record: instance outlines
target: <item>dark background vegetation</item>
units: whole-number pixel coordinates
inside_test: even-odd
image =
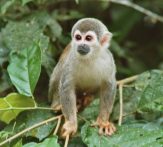
[[[110,2],[107,0],[51,0],[0,0],[0,97],[3,97],[12,92],[16,92],[16,89],[10,79],[7,70],[7,68],[11,60],[9,56],[13,53],[18,53],[22,50],[31,46],[35,42],[40,42],[40,47],[43,54],[42,59],[42,65],[41,74],[34,93],[36,99],[38,103],[42,103],[47,102],[47,96],[49,77],[63,50],[70,41],[71,39],[70,35],[71,29],[74,23],[81,18],[88,17],[94,17],[99,19],[108,27],[109,31],[113,33],[113,37],[110,49],[114,56],[117,69],[117,80],[123,79],[135,75],[154,69],[163,70],[163,23],[154,18],[143,14],[129,7]],[[126,0],[137,4],[151,11],[160,15],[163,15],[163,0]],[[140,97],[140,91],[133,92],[131,88],[126,91],[126,97],[130,97],[132,99],[135,97]],[[163,74],[155,72],[150,75],[155,79],[160,76],[160,80]],[[141,118],[149,120],[150,116],[141,116],[136,114],[135,118]],[[145,80],[149,80],[145,74],[144,78],[140,79],[139,84],[145,83]],[[4,129],[7,124],[0,122],[0,129]],[[135,90],[141,89],[143,94],[145,88],[142,86]],[[163,111],[161,103],[162,99],[160,99],[159,104],[161,104],[159,111]],[[161,116],[160,112],[151,117]],[[131,109],[132,105],[128,105],[127,109]],[[75,140],[73,144],[78,141]],[[136,103],[134,100],[132,103]]]

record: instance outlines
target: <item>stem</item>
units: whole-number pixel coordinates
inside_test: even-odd
[[[120,99],[119,97],[120,103],[120,111],[118,124],[120,127],[122,123],[123,113],[123,86],[121,83],[119,86],[119,95]]]
[[[84,120],[84,121],[89,123],[89,121],[79,114],[78,113],[78,117],[82,120]]]
[[[124,85],[124,84],[132,82],[138,78],[138,75],[133,76],[128,78],[126,78],[122,80],[117,81],[117,85]]]
[[[36,109],[47,110],[54,110],[54,109],[46,107],[10,107],[8,108],[0,109],[0,111],[4,111],[13,110],[31,110],[32,108],[32,110]]]
[[[68,145],[69,139],[69,135],[67,135],[66,138],[64,146],[65,147],[69,146]]]
[[[58,131],[59,127],[61,123],[61,117],[59,118],[58,119],[57,125],[53,134],[54,135],[56,135]]]
[[[126,6],[134,9],[152,18],[153,18],[153,22],[154,22],[158,21],[163,22],[163,17],[157,14],[152,12],[152,11],[146,9],[136,4],[126,0],[109,0],[110,2]]]
[[[56,116],[46,120],[38,123],[28,128],[27,128],[20,132],[11,137],[0,143],[0,146],[2,146],[7,143],[10,142],[18,137],[31,130],[40,126],[48,123],[57,119],[61,118],[63,116],[61,115],[57,116]]]
[[[120,112],[119,116],[118,125],[121,126],[123,117],[123,88],[124,84],[132,82],[138,78],[138,75],[136,75],[131,77],[118,81],[117,80],[117,85],[119,85],[119,97],[120,107],[120,111],[119,114]]]

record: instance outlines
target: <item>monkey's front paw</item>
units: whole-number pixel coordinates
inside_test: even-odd
[[[63,126],[61,132],[61,136],[64,138],[66,138],[67,135],[74,135],[77,131],[77,123],[69,121],[66,121]]]
[[[115,126],[110,122],[108,121],[105,122],[99,118],[97,118],[97,121],[91,126],[98,126],[99,128],[99,134],[101,135],[105,134],[103,135],[111,136],[116,130]]]

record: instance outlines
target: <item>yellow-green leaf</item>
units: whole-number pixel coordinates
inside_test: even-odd
[[[30,107],[34,107],[35,102],[34,101],[31,97],[28,97],[20,94],[14,93],[12,93],[7,96],[3,98],[0,98],[0,120],[6,123],[8,123],[12,120],[17,117],[17,116],[20,112],[24,111],[25,108]]]

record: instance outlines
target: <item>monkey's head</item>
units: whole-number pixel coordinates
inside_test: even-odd
[[[85,19],[80,19],[73,27],[71,33],[73,50],[80,56],[82,57],[98,55],[98,53],[103,51],[107,49],[109,46],[112,35],[108,30],[106,26],[100,21],[98,19],[92,18],[83,18]]]

